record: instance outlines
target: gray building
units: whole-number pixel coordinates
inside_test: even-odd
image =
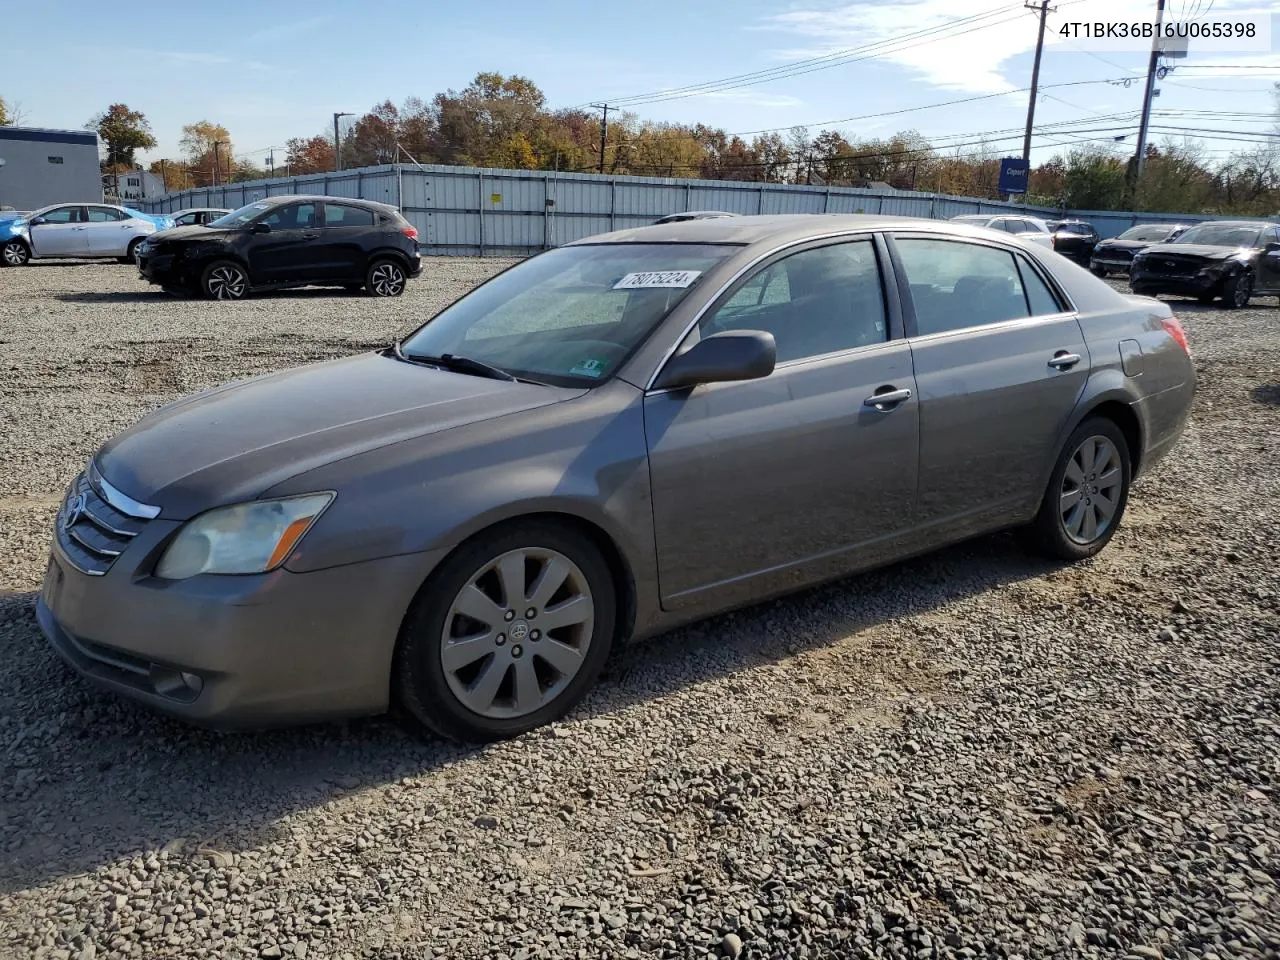
[[[98,137],[96,133],[82,130],[62,130],[9,126],[0,126],[0,206],[27,211],[58,202],[102,202]]]

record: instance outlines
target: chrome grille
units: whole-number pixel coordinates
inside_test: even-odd
[[[152,517],[158,514],[158,509],[132,501],[106,484],[92,465],[71,486],[57,514],[55,532],[60,547],[73,566],[82,572],[92,576],[103,576],[118,557]]]
[[[1149,272],[1172,276],[1194,276],[1207,262],[1200,258],[1166,254],[1152,254],[1146,258],[1144,265]]]

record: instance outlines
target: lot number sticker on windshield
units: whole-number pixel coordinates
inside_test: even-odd
[[[690,270],[681,271],[657,271],[629,273],[619,280],[611,289],[680,288],[685,288],[689,286],[700,276],[702,271]]]

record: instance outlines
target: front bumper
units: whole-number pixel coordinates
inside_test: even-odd
[[[1130,286],[1136,294],[1168,294],[1190,296],[1204,296],[1213,292],[1220,286],[1224,275],[1220,273],[1210,274],[1198,273],[1193,275],[1173,276],[1154,273],[1135,267],[1130,272]]]
[[[180,286],[190,282],[176,255],[139,252],[136,261],[140,277],[152,284],[167,286]]]
[[[1131,260],[1093,256],[1090,260],[1090,266],[1110,270],[1122,271],[1128,273],[1132,265]]]
[[[434,554],[407,555],[299,574],[282,569],[255,576],[200,576],[184,581],[164,581],[143,573],[136,558],[145,556],[148,570],[159,546],[180,524],[155,519],[104,575],[90,576],[78,571],[55,539],[45,582],[37,604],[37,622],[53,647],[77,672],[101,686],[169,714],[204,725],[220,727],[257,727],[384,712],[388,705],[391,663],[402,619],[422,581],[439,557]]]

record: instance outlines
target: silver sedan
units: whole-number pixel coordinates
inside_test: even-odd
[[[65,258],[75,259],[114,258],[124,262],[132,262],[138,245],[147,237],[159,230],[174,226],[172,220],[166,216],[152,216],[118,205],[95,203],[69,203],[48,206],[0,224],[0,265],[21,266],[34,259]]]
[[[961,224],[874,216],[731,217],[640,228],[583,240],[531,258],[491,279],[389,348],[226,385],[166,406],[103,445],[66,492],[37,614],[50,643],[82,674],[109,688],[195,722],[249,726],[382,711],[395,702],[428,728],[465,741],[510,736],[563,715],[593,684],[610,652],[622,641],[999,529],[1018,527],[1038,550],[1070,563],[1101,551],[1120,525],[1133,478],[1171,451],[1187,419],[1195,384],[1185,334],[1164,303],[1122,294],[1055,253]]]

